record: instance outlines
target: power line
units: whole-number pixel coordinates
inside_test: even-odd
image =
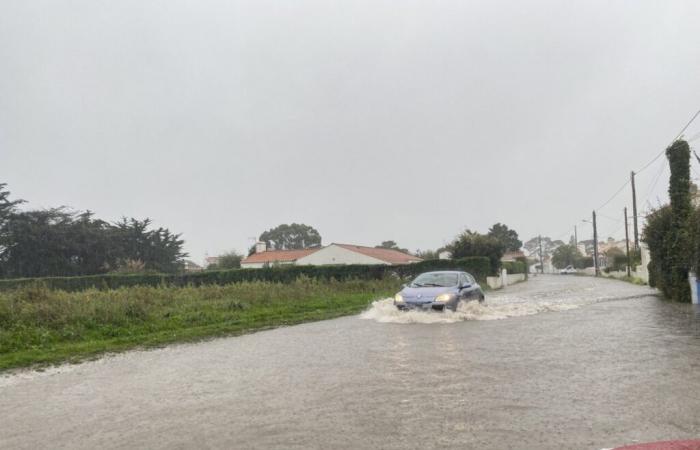
[[[617,219],[600,213],[601,212],[597,212],[597,215],[606,219],[611,220],[615,222],[622,222],[622,220],[621,219]]]
[[[647,192],[646,198],[644,199],[644,203],[646,203],[649,199],[653,193],[656,185],[661,177],[661,175],[665,172],[666,166],[666,164],[663,164],[655,177],[648,191]]]
[[[613,195],[600,206],[593,211],[597,211],[605,207],[617,197],[632,180],[627,180]],[[669,144],[667,147],[673,144],[681,136],[700,114],[700,108],[686,124]],[[645,199],[644,202],[648,201],[666,166],[667,165],[663,164],[653,181]],[[650,161],[633,174],[638,174],[647,169],[665,153],[666,147]],[[598,212],[601,217],[618,222],[618,223],[623,221],[608,216],[602,215]],[[700,138],[700,133],[696,133],[688,142]],[[566,233],[562,233],[562,237],[570,233],[571,228]],[[616,233],[625,226],[623,224],[615,233]],[[637,217],[646,217],[646,215],[639,215],[638,213]],[[697,175],[697,172],[691,167],[691,168]]]
[[[677,135],[669,144],[669,146],[679,138],[692,123],[700,114],[700,109],[695,114],[690,120]],[[652,160],[639,170],[635,172],[637,175],[647,168],[662,155],[665,153],[666,149],[664,148],[660,153],[655,156]]]
[[[596,211],[601,209],[611,202],[616,196],[620,194],[625,187],[630,183],[630,180],[627,180],[615,193],[612,197],[609,198],[609,199],[596,209]]]

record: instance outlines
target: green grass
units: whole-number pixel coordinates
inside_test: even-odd
[[[366,308],[371,301],[391,295],[399,289],[400,281],[391,279],[370,281],[352,280],[342,282],[314,280],[303,278],[291,283],[247,282],[222,286],[214,285],[195,287],[130,287],[104,291],[94,289],[78,292],[53,291],[39,285],[0,293],[0,371],[12,368],[80,361],[108,352],[122,351],[139,347],[152,347],[174,342],[185,342],[218,336],[233,335],[269,328],[337,317],[356,313]]]

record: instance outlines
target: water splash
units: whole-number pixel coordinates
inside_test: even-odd
[[[443,312],[437,311],[426,311],[418,310],[400,311],[393,304],[393,300],[389,298],[373,302],[371,307],[360,315],[361,319],[374,320],[381,323],[452,323],[470,320],[500,320],[512,317],[524,316],[553,311],[563,311],[578,308],[578,304],[567,304],[544,302],[536,302],[530,303],[522,302],[486,303],[482,304],[475,302],[461,303],[456,311],[447,310]]]

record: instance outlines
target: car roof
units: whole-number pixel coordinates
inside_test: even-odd
[[[447,270],[443,270],[445,271],[434,271],[424,272],[419,275],[428,274],[438,273],[455,274],[459,274],[468,273],[464,271]]]

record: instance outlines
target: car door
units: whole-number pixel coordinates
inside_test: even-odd
[[[473,299],[481,301],[483,297],[483,291],[482,291],[480,286],[476,280],[471,274],[467,274],[467,276],[470,281],[472,287],[471,292],[472,297]]]
[[[474,286],[474,282],[469,277],[467,273],[461,273],[459,277],[460,286],[468,285],[468,287],[463,287],[460,292],[460,299],[467,301],[473,299]]]

